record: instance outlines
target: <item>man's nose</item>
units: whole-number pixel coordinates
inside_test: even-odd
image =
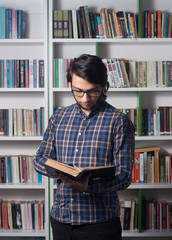
[[[87,92],[84,92],[84,93],[83,97],[82,97],[84,101],[88,100],[89,98],[89,96]]]

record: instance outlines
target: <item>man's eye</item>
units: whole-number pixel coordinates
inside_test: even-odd
[[[73,90],[78,93],[82,93],[84,91],[80,90]]]
[[[90,90],[89,93],[98,93],[100,91],[96,90]]]

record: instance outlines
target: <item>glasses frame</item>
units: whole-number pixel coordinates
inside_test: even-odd
[[[100,95],[101,91],[100,89],[98,90],[99,89],[95,90],[91,90],[91,89],[86,91],[80,90],[82,89],[77,90],[71,89],[72,94],[77,97],[83,97],[85,93],[86,94],[87,94],[88,97],[98,97]],[[90,93],[96,93],[96,92],[98,93],[94,95],[90,95]],[[82,95],[77,95],[76,92],[80,92],[78,93]]]

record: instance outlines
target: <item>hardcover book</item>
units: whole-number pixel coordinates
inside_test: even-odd
[[[55,176],[56,173],[63,173],[67,176],[72,178],[74,180],[78,181],[84,178],[86,175],[91,174],[91,178],[95,179],[96,178],[114,177],[115,176],[115,172],[116,166],[112,165],[108,166],[106,166],[90,167],[80,168],[73,166],[68,165],[51,159],[48,159],[45,163],[45,167],[48,173]]]

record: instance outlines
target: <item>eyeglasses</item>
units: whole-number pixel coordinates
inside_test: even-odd
[[[80,90],[72,90],[74,89],[71,90],[74,96],[79,97],[83,97],[85,93],[90,97],[98,97],[100,93],[100,90],[90,90],[86,91]]]

